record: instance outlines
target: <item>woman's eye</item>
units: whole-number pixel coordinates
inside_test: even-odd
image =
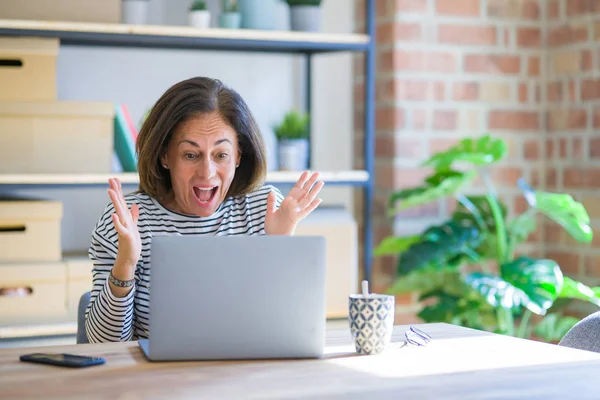
[[[185,158],[190,159],[194,159],[196,156],[197,155],[190,153],[188,153],[184,155]]]
[[[228,156],[228,154],[226,153],[220,153],[218,156],[219,159],[226,159]]]

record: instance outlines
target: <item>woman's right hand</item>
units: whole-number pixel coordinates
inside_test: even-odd
[[[130,210],[124,198],[120,181],[116,178],[109,178],[110,189],[107,190],[116,211],[112,215],[113,223],[118,234],[118,250],[115,268],[124,269],[119,271],[112,271],[117,279],[133,279],[135,269],[141,253],[141,240],[137,225],[139,214],[139,209],[137,204],[133,203]]]

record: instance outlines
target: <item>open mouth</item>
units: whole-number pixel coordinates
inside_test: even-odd
[[[211,203],[215,196],[217,192],[218,186],[210,187],[202,187],[194,186],[193,189],[197,202],[201,205],[207,205]]]

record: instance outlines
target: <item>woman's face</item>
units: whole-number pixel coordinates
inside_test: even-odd
[[[162,164],[167,166],[171,177],[173,191],[169,197],[164,200],[165,206],[179,213],[194,215],[205,217],[212,215],[225,198],[235,173],[236,167],[240,160],[238,148],[237,134],[221,117],[218,113],[211,113],[189,119],[177,127],[166,153],[161,159]]]

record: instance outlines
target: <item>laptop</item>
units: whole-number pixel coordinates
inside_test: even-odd
[[[325,347],[326,302],[326,239],[321,236],[209,236],[188,235],[184,236],[153,236],[151,247],[150,308],[149,339],[139,339],[139,345],[147,359],[154,361],[273,359],[286,358],[321,358]]]

